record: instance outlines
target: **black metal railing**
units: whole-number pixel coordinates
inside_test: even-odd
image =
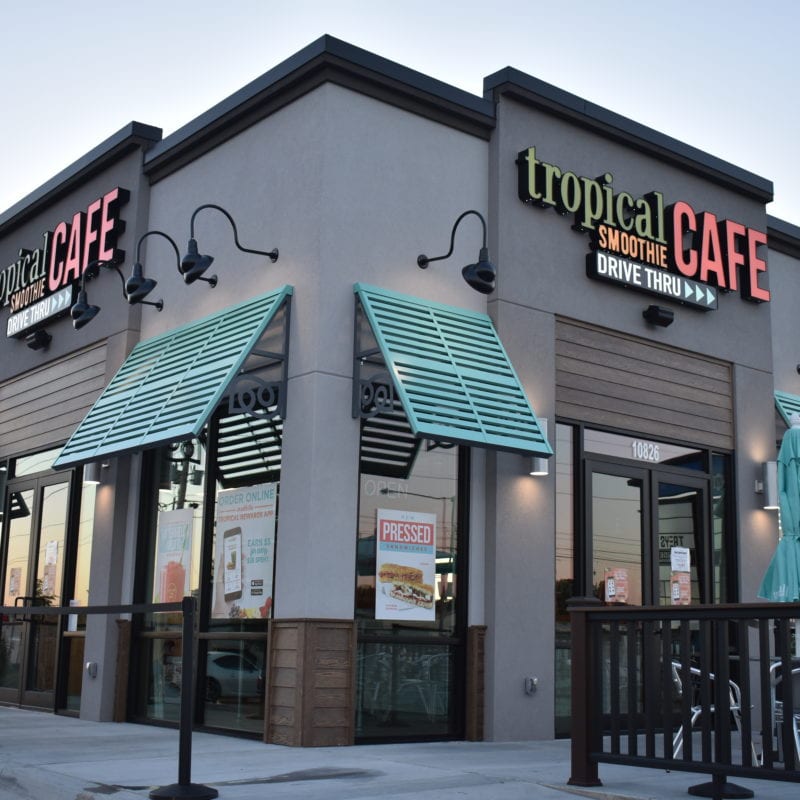
[[[197,643],[196,630],[197,611],[195,597],[184,597],[181,602],[149,604],[56,607],[37,605],[0,606],[0,626],[10,618],[19,617],[29,620],[32,614],[36,616],[101,615],[125,615],[182,612],[182,635],[181,676],[178,769],[178,783],[156,788],[151,791],[149,796],[155,800],[165,800],[178,797],[196,800],[212,800],[219,796],[216,789],[191,782],[192,728],[194,713],[194,674],[195,652]]]
[[[800,618],[800,604],[753,604],[659,607],[602,606],[597,600],[577,598],[570,602],[572,629],[572,741],[571,785],[599,786],[598,764],[611,763],[712,775],[706,796],[726,797],[727,776],[800,782],[800,660],[792,657],[794,651],[792,619]]]

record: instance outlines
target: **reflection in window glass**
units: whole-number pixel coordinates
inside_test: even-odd
[[[96,484],[85,484],[82,489],[77,549],[76,564],[73,598],[77,605],[88,605],[90,601],[89,592],[89,582],[96,490]]]
[[[51,469],[52,464],[61,452],[61,448],[57,448],[51,450],[45,451],[29,456],[25,456],[15,459],[12,463],[12,472],[14,477],[20,477],[45,472]]]
[[[573,428],[559,423],[556,427],[556,451],[555,455],[556,473],[556,591],[555,606],[556,610],[555,629],[555,723],[556,735],[569,735],[571,706],[570,700],[571,650],[571,630],[567,602],[574,594],[574,446]]]
[[[728,589],[728,565],[725,546],[726,538],[726,529],[728,525],[727,505],[727,495],[729,483],[729,469],[730,457],[722,454],[714,453],[712,459],[711,492],[712,536],[712,569],[713,595],[712,602],[717,603],[735,602],[736,599]]]
[[[592,584],[595,595],[602,600],[612,593],[607,583],[615,579],[614,572],[620,569],[627,579],[625,602],[630,605],[642,605],[642,523],[643,485],[642,480],[595,471],[591,476],[592,495],[591,500],[592,542]]]
[[[209,640],[207,644],[205,668],[204,722],[211,726],[259,733],[263,730],[265,699],[265,667],[266,645],[265,641],[253,641]]]

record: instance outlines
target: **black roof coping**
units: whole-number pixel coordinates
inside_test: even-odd
[[[488,139],[495,124],[494,103],[328,35],[324,35],[211,108],[164,139],[147,153],[144,170],[156,180],[217,145],[327,80],[335,81],[438,120],[464,129]]]
[[[794,225],[775,217],[767,215],[767,226],[768,244],[769,248],[783,253],[796,258],[800,258],[800,227]]]
[[[15,204],[0,215],[0,234],[3,234],[38,212],[44,207],[75,188],[79,184],[106,168],[121,157],[134,149],[141,148],[145,150],[161,139],[162,133],[161,129],[138,122],[132,121]]]
[[[602,107],[513,68],[507,67],[484,78],[484,96],[496,98],[505,94],[568,119],[575,123],[670,163],[698,172],[713,181],[765,203],[773,201],[773,185],[771,181]]]

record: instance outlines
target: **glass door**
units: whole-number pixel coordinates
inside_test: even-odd
[[[5,517],[7,538],[5,567],[3,577],[3,604],[10,606],[62,606],[66,535],[70,494],[70,479],[59,475],[46,478],[21,480],[9,482]],[[32,613],[4,620],[0,634],[0,700],[33,707],[54,708],[60,623],[58,619]]]
[[[641,605],[679,605],[711,601],[708,549],[708,480],[674,475],[664,471],[587,461],[587,543],[593,595],[607,603]]]
[[[643,588],[644,581],[643,566],[646,562],[646,547],[647,539],[644,535],[646,471],[640,469],[590,464],[588,470],[589,478],[588,485],[589,501],[587,505],[588,526],[591,533],[589,539],[592,589],[593,595],[606,602],[641,605],[644,599]]]

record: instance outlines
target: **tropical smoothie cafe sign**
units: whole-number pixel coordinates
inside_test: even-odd
[[[592,251],[587,256],[587,275],[591,278],[608,282],[678,302],[702,310],[717,309],[719,292],[739,291],[743,299],[752,302],[769,302],[771,293],[762,286],[768,265],[759,255],[759,249],[768,241],[765,233],[731,220],[720,220],[708,211],[696,211],[683,200],[666,206],[663,194],[654,190],[637,199],[626,191],[614,192],[613,175],[606,173],[597,178],[586,178],[537,159],[534,146],[520,152],[517,159],[519,197],[523,202],[573,216],[573,229],[590,234]]]
[[[70,221],[65,220],[58,223],[53,230],[44,232],[41,248],[33,250],[19,248],[17,260],[0,270],[0,308],[8,307],[11,311],[7,321],[7,337],[21,337],[31,328],[38,327],[68,312],[74,301],[74,294],[87,265],[95,260],[122,262],[125,253],[116,247],[118,239],[125,229],[125,223],[120,217],[120,209],[129,199],[129,191],[118,187],[88,204],[87,209],[76,212]]]

